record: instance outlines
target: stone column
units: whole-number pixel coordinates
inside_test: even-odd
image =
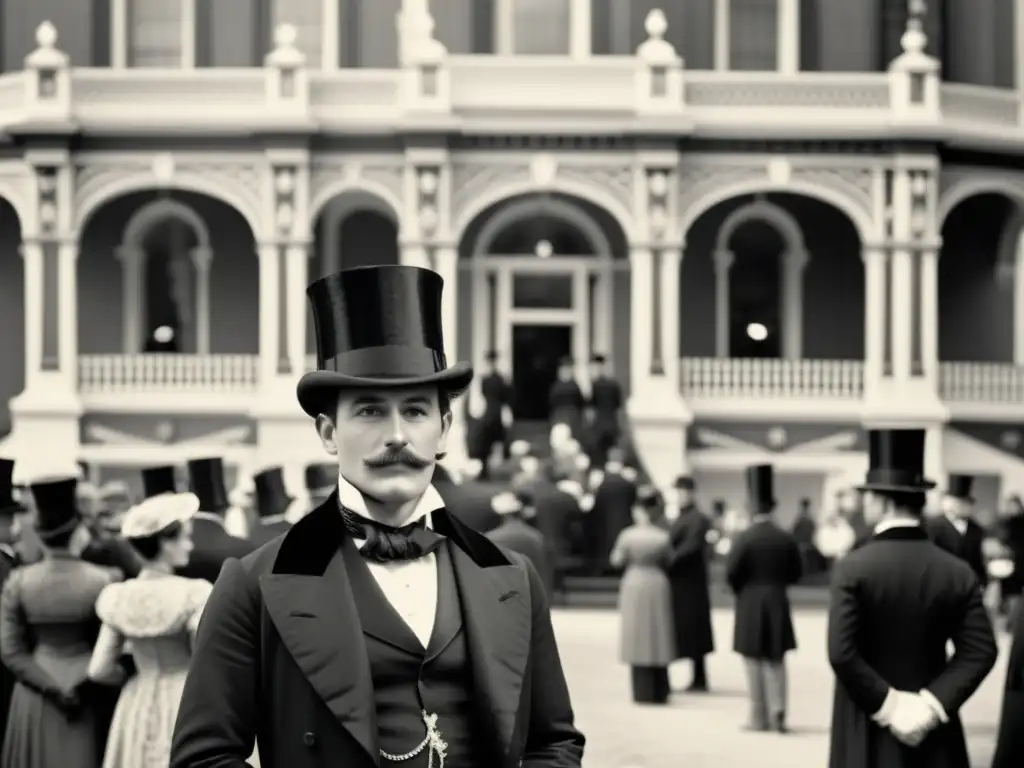
[[[777,9],[777,69],[780,74],[789,75],[796,75],[800,69],[800,0],[778,0]]]
[[[715,355],[719,358],[727,358],[730,354],[730,271],[735,259],[734,255],[731,251],[723,249],[715,252],[713,256],[715,275]]]
[[[190,257],[196,273],[195,298],[195,319],[196,355],[210,355],[210,269],[213,256],[212,248],[199,246],[194,248],[190,252]]]
[[[685,432],[692,419],[680,392],[678,335],[679,315],[679,270],[683,246],[673,224],[680,219],[677,211],[678,183],[676,172],[679,157],[673,152],[644,152],[639,155],[634,177],[636,186],[634,242],[630,246],[631,289],[630,316],[632,329],[630,394],[626,407],[635,449],[655,483],[665,488],[677,474],[686,471]]]
[[[782,297],[784,317],[782,347],[783,357],[788,360],[798,360],[802,358],[803,318],[803,277],[809,254],[803,250],[785,253],[783,259],[784,268]]]
[[[140,290],[142,274],[142,265],[146,255],[143,250],[133,245],[121,245],[115,250],[115,255],[121,265],[122,297],[122,353],[127,354],[138,354],[142,349],[140,329],[140,320],[142,312]]]
[[[872,399],[887,366],[887,357],[890,310],[888,271],[889,261],[887,251],[884,247],[866,247],[861,251],[865,272],[865,350],[864,373],[865,399]]]
[[[1014,361],[1015,365],[1024,365],[1024,228],[1017,235],[1015,243],[1014,261],[1012,267],[1014,333],[1013,337]]]

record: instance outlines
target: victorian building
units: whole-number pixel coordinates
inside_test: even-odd
[[[4,0],[0,55],[0,339],[1,451],[23,458],[85,460],[107,477],[142,465],[216,453],[243,467],[284,462],[292,475],[322,454],[312,428],[294,401],[294,380],[310,365],[311,333],[304,288],[309,279],[341,267],[382,263],[427,265],[445,276],[448,356],[483,364],[490,349],[516,386],[519,422],[543,422],[556,360],[569,353],[585,381],[588,356],[605,353],[628,391],[630,423],[639,452],[659,482],[689,468],[709,498],[737,499],[739,468],[764,459],[776,463],[783,506],[804,495],[823,500],[864,473],[863,424],[920,425],[929,429],[929,472],[976,472],[983,505],[1024,489],[1024,175],[1024,15],[1013,0],[629,0],[101,0]]]

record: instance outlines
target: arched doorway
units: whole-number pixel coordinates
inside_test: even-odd
[[[258,354],[259,344],[259,274],[255,237],[244,216],[226,202],[205,194],[175,190],[157,191],[149,190],[130,193],[111,199],[91,213],[83,225],[77,270],[78,290],[78,347],[81,355],[173,353],[203,356],[213,354]]]
[[[397,213],[385,200],[371,193],[360,190],[350,190],[330,197],[314,215],[314,245],[309,274],[310,281],[343,269],[365,266],[396,265],[400,263],[399,233]],[[315,354],[315,339],[312,321],[312,312],[307,307],[307,353]]]
[[[1022,257],[1020,242],[1022,218],[1019,205],[1005,194],[993,192],[973,195],[955,205],[942,222],[942,246],[938,266],[938,351],[940,360],[946,362],[1024,363],[1024,345],[1018,344],[1022,332],[1017,313]]]
[[[517,422],[546,420],[548,413],[548,395],[562,357],[573,358],[578,382],[586,389],[589,359],[596,353],[611,357],[615,370],[624,369],[621,378],[628,378],[628,351],[618,344],[616,316],[628,323],[628,304],[616,303],[616,255],[625,252],[618,231],[603,218],[604,211],[590,209],[580,201],[560,195],[535,195],[504,202],[482,216],[480,227],[463,242],[463,283],[471,285],[472,360],[479,371],[488,368],[487,354],[492,351],[498,355],[498,368],[510,379],[516,394],[513,412]],[[628,271],[627,260],[619,262]],[[465,324],[460,322],[460,339]]]
[[[21,227],[17,212],[7,200],[0,198],[0,326],[3,330],[4,363],[0,368],[0,445],[11,429],[12,423],[9,408],[10,401],[25,388],[25,289],[23,260],[19,252],[21,241]]]

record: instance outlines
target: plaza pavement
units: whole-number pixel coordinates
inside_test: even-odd
[[[714,610],[715,637],[719,651],[708,659],[708,671],[713,693],[706,695],[676,694],[668,707],[638,706],[630,703],[628,669],[617,662],[618,616],[611,610],[563,609],[555,612],[554,623],[580,729],[587,735],[586,768],[725,768],[756,765],[760,768],[823,768],[827,767],[828,731],[832,705],[833,680],[827,661],[825,644],[826,616],[822,609],[797,610],[794,619],[800,649],[789,656],[790,710],[791,735],[741,733],[746,714],[744,673],[739,658],[731,652],[733,618],[731,608]],[[1004,678],[1008,641],[1002,636],[1000,662],[963,712],[974,768],[988,768],[992,756]],[[689,683],[686,661],[672,669],[674,688]]]

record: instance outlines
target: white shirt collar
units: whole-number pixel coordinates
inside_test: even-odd
[[[921,525],[920,521],[903,518],[897,518],[883,521],[876,525],[874,529],[874,535],[878,535],[893,528],[905,528],[918,527]]]
[[[426,527],[432,528],[432,512],[443,509],[446,505],[438,491],[431,484],[422,495],[409,516],[395,527],[402,527],[426,517]],[[374,520],[373,515],[369,513],[363,494],[353,485],[339,474],[338,483],[338,498],[341,505],[355,513]]]
[[[955,517],[951,515],[946,515],[946,518],[959,534],[963,535],[967,532],[968,523],[966,519]]]

